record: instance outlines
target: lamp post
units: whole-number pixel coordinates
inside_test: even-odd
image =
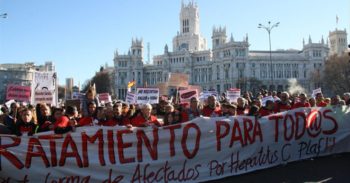
[[[224,85],[224,89],[227,90],[229,89],[227,81],[229,78],[229,73],[228,75],[229,69],[228,65],[224,64],[224,71],[225,71],[224,75],[225,81]]]
[[[260,24],[259,23],[258,28],[261,28],[265,29],[268,33],[269,37],[269,42],[270,58],[270,62],[271,78],[271,85],[274,85],[273,78],[274,73],[273,71],[272,62],[272,58],[271,43],[271,30],[279,25],[279,22],[276,23],[271,25],[271,21],[269,21],[267,26]]]

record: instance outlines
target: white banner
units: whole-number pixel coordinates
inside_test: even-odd
[[[226,91],[227,98],[229,101],[230,102],[237,102],[237,100],[241,95],[241,90],[236,88],[232,88],[232,89]]]
[[[64,135],[37,134],[32,137],[23,136],[22,138],[6,135],[0,136],[1,143],[0,148],[0,179],[9,182],[19,181],[24,182],[58,182],[62,180],[66,182],[199,182],[213,180],[263,169],[309,158],[345,152],[350,152],[350,108],[345,106],[336,108],[301,108],[257,119],[245,116],[212,118],[197,118],[189,122],[165,127],[128,128],[118,127],[92,127],[78,128],[76,132]]]
[[[145,103],[155,104],[159,103],[159,88],[137,88],[136,96],[137,94],[136,103],[139,104],[147,104]]]

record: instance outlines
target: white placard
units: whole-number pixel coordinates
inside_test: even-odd
[[[137,95],[136,99],[136,103],[139,104],[144,104],[148,103],[151,104],[155,104],[159,103],[159,88],[137,88],[137,90],[136,95]]]

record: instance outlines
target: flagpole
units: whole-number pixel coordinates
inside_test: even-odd
[[[175,95],[176,99],[175,97],[175,103],[178,104],[179,102],[179,96],[178,98],[179,90],[179,86],[177,86],[176,91],[176,97]]]
[[[336,27],[338,27],[339,18],[337,14],[336,17]]]

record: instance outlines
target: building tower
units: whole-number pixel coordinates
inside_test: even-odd
[[[201,36],[200,29],[199,11],[196,3],[190,2],[189,2],[188,6],[183,3],[182,3],[180,15],[179,19],[180,21],[180,31],[173,39],[173,51],[179,51],[184,49],[191,52],[196,51],[206,50],[206,39]]]
[[[212,38],[212,45],[213,49],[215,49],[221,45],[226,43],[227,36],[226,33],[226,27],[217,27],[219,28],[214,27],[213,29]]]
[[[131,54],[132,56],[141,57],[141,61],[143,57],[143,40],[141,39],[136,39],[138,38],[134,39],[136,40],[132,39]]]
[[[344,54],[347,49],[347,33],[345,29],[343,31],[341,30],[335,29],[335,31],[331,31],[329,32],[330,50],[330,55],[336,55],[340,56]]]

